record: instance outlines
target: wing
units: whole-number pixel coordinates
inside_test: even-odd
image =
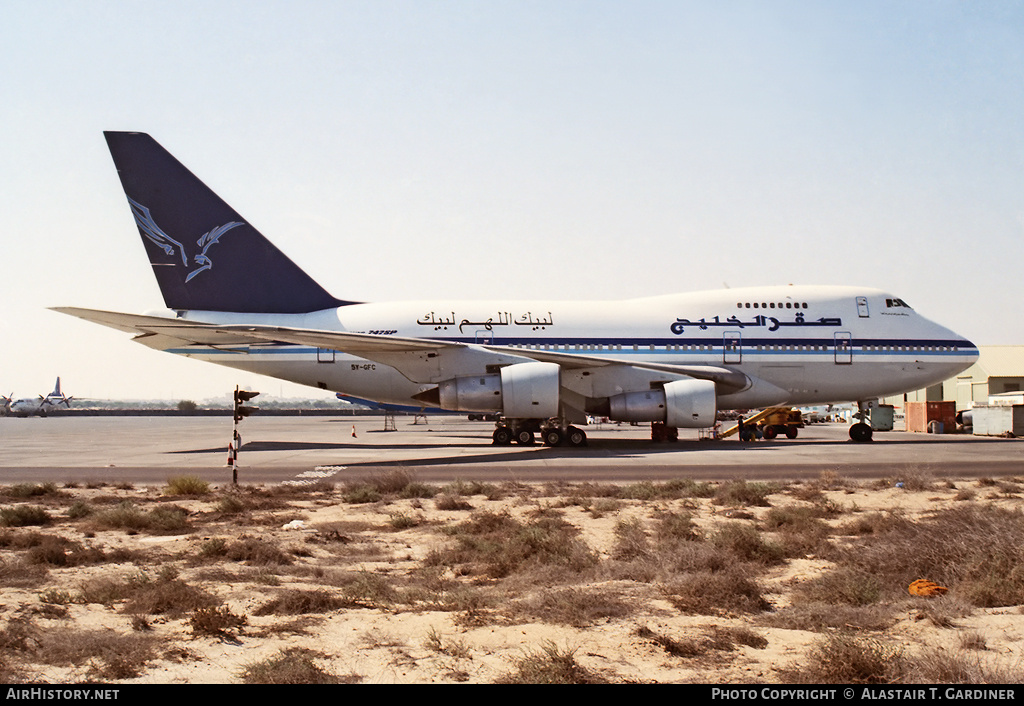
[[[608,357],[455,342],[443,340],[267,326],[210,325],[164,320],[146,325],[149,331],[210,344],[233,340],[266,343],[288,343],[335,350],[391,366],[414,382],[436,383],[454,376],[470,376],[493,371],[496,367],[529,361],[552,362],[571,372],[592,372],[599,369],[608,371],[634,369],[713,381],[733,392],[750,385],[747,376],[731,369],[712,366],[685,366],[651,363],[627,363]]]
[[[558,364],[561,370],[560,381],[566,403],[581,412],[589,407],[588,400],[605,398],[624,392],[649,389],[658,384],[689,378],[713,381],[719,394],[730,394],[749,388],[752,382],[745,374],[728,368],[713,366],[691,366],[623,361],[610,357],[464,343],[436,339],[390,336],[273,326],[204,324],[183,320],[72,308],[61,308],[55,310],[138,335],[136,340],[152,347],[169,347],[168,340],[189,345],[230,346],[275,343],[302,345],[334,350],[390,366],[413,382],[436,385],[454,378],[493,373],[503,366],[535,361]]]

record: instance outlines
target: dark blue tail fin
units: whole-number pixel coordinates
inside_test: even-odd
[[[352,303],[335,299],[146,133],[104,132],[107,142],[167,307],[172,309],[264,313],[303,313]]]

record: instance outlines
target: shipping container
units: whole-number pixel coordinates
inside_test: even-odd
[[[953,432],[956,428],[956,403],[952,401],[934,401],[930,402],[906,402],[906,431],[928,433],[931,422],[939,422],[945,432]]]
[[[972,410],[973,434],[985,436],[1005,436],[1011,434],[1015,436],[1024,436],[1024,405],[976,405]]]

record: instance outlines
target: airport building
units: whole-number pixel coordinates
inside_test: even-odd
[[[978,406],[997,404],[1017,404],[1014,393],[1020,393],[1024,399],[1024,346],[1005,345],[1001,346],[979,346],[979,359],[975,364],[957,376],[938,384],[902,395],[886,398],[880,402],[895,407],[897,417],[902,417],[907,408],[907,403],[920,402],[955,402],[955,411],[963,411]]]
[[[958,410],[968,409],[975,404],[987,404],[991,395],[1024,391],[1024,346],[979,346],[979,358],[977,362],[958,376],[924,389],[893,398],[887,398],[884,402],[899,407],[903,401],[910,402],[955,401]]]

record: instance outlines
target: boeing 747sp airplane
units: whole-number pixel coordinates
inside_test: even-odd
[[[146,133],[106,132],[105,137],[168,310],[160,315],[139,315],[74,308],[59,311],[133,334],[137,342],[152,348],[383,403],[499,414],[494,443],[533,443],[538,432],[546,445],[583,445],[588,414],[629,422],[658,422],[677,428],[711,428],[719,410],[856,402],[863,408],[878,397],[919,389],[958,374],[978,358],[976,345],[918,314],[899,297],[874,289],[834,286],[772,286],[659,296],[616,301],[479,300],[364,303],[335,299]],[[850,428],[853,440],[870,441],[871,427],[861,421]]]

